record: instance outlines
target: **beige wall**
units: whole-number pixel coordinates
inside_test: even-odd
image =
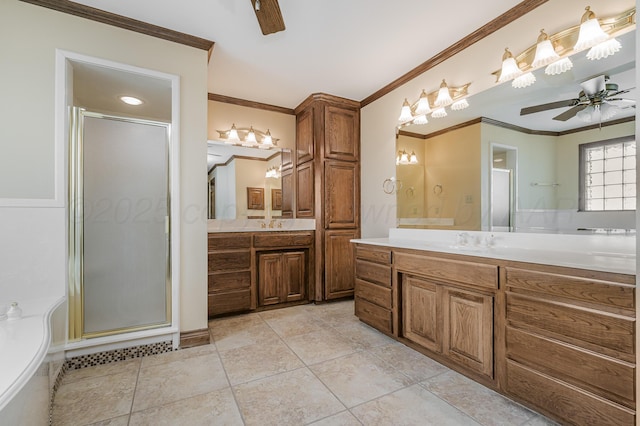
[[[0,129],[0,197],[37,198],[49,198],[53,195],[54,167],[54,112],[55,50],[60,49],[180,76],[181,93],[180,102],[181,123],[180,128],[180,181],[182,216],[180,226],[182,241],[179,255],[181,259],[181,329],[185,331],[207,327],[206,188],[207,88],[207,52],[54,11],[14,0],[2,0],[0,4],[0,50],[2,54],[2,68],[0,114],[3,124]],[[54,214],[50,220],[49,227],[64,228],[66,223]],[[64,242],[51,242],[41,235],[40,248],[45,251],[47,243],[57,245]],[[12,241],[3,240],[1,244],[12,244]],[[37,295],[39,290],[35,287],[32,294]],[[61,277],[52,277],[53,282]]]

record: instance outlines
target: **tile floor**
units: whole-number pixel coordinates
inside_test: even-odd
[[[353,300],[319,305],[307,305],[214,320],[209,323],[213,344],[159,355],[67,372],[54,401],[53,425],[346,425],[517,425],[538,426],[555,424],[361,323],[353,314]]]

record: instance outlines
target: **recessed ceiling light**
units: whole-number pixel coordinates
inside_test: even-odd
[[[137,106],[143,104],[143,101],[140,99],[135,97],[129,96],[121,96],[120,99],[123,102],[129,105],[132,105]]]

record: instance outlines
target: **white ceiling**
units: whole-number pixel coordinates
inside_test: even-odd
[[[360,101],[516,5],[521,0],[502,0],[487,2],[464,0],[455,2],[415,0],[394,1],[384,0],[279,0],[286,30],[266,36],[262,35],[250,0],[191,0],[169,1],[147,0],[126,1],[74,0],[82,4],[214,41],[215,45],[209,67],[208,88],[209,92],[293,109],[312,93],[322,92]]]

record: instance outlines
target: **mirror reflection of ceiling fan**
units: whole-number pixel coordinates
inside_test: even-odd
[[[619,111],[630,107],[635,108],[635,100],[618,97],[629,92],[635,88],[630,88],[619,90],[618,85],[614,83],[609,83],[609,77],[605,75],[600,75],[584,82],[580,84],[582,89],[576,98],[559,101],[528,107],[522,108],[520,112],[520,116],[553,109],[567,107],[572,107],[554,117],[553,120],[566,121],[574,117],[577,117],[586,122],[601,122],[612,117]]]
[[[278,2],[278,0],[250,0],[252,4],[263,35],[266,35],[285,30],[285,26]]]

